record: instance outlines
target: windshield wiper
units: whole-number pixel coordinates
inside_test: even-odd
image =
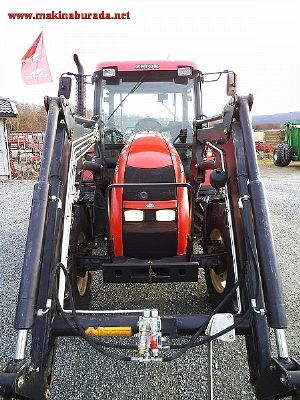
[[[124,102],[129,96],[130,95],[136,91],[141,85],[142,84],[145,77],[145,75],[143,75],[140,79],[134,86],[131,90],[118,105],[112,112],[109,116],[107,120],[109,120]]]
[[[169,109],[167,105],[164,104],[164,101],[162,101],[162,105],[173,115],[175,119],[173,120],[176,120],[176,115],[173,111],[172,113],[172,110]]]

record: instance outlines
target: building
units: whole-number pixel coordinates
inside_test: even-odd
[[[18,112],[15,103],[10,100],[6,98],[0,97],[0,179],[3,180],[11,178],[11,167],[9,150],[8,141],[8,118],[17,118]]]

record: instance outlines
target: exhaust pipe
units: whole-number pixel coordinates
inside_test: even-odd
[[[76,114],[80,116],[85,117],[86,115],[86,90],[85,81],[84,70],[82,65],[79,59],[77,54],[74,54],[73,57],[75,63],[77,67],[78,73],[76,77]]]

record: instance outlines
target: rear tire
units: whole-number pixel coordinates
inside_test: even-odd
[[[230,239],[226,216],[225,205],[216,203],[210,206],[207,211],[206,224],[206,237],[212,240],[218,240],[220,244],[207,245],[206,252],[210,254],[215,253],[227,252],[227,254],[222,261],[221,265],[214,269],[212,268],[205,270],[205,276],[209,300],[214,309],[223,300],[234,285],[235,280],[232,262]],[[226,302],[220,311],[223,312],[229,312],[233,313],[235,309],[236,296],[235,295]]]
[[[275,148],[273,154],[273,162],[275,166],[284,167],[289,165],[292,159],[293,152],[291,147],[287,144],[278,144]]]

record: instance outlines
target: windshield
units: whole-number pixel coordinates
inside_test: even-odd
[[[104,122],[106,130],[106,143],[124,143],[133,133],[155,131],[161,133],[176,143],[191,143],[192,139],[192,124],[194,117],[194,79],[185,77],[176,77],[176,71],[165,72],[161,71],[141,74],[131,73],[120,73],[119,78],[103,78],[101,82],[101,97],[100,102],[101,118]],[[187,138],[180,134],[180,129],[187,129]]]

